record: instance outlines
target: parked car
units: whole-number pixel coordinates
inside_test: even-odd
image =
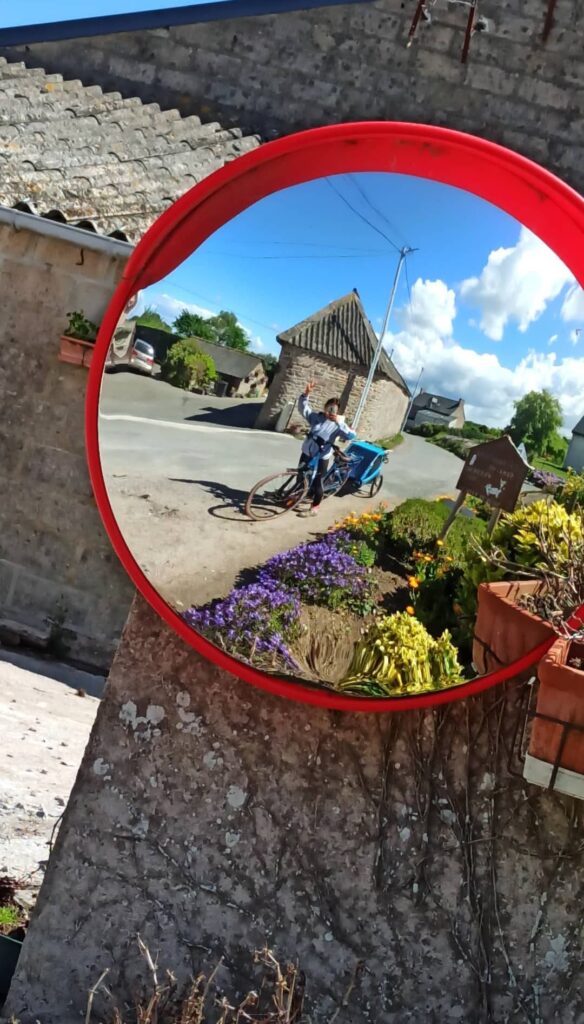
[[[154,368],[155,350],[151,344],[135,337],[135,325],[125,325],[116,330],[106,358],[106,369],[112,369],[124,365],[149,375],[153,374]]]
[[[154,369],[154,363],[155,351],[152,345],[141,339],[136,339],[130,351],[129,360],[130,366],[144,373],[152,374]]]

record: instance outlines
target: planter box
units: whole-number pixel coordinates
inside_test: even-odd
[[[539,664],[538,673],[539,683],[536,712],[565,722],[580,726],[579,730],[565,730],[562,725],[538,717],[534,718],[528,753],[533,758],[552,766],[558,763],[564,770],[584,777],[584,671],[570,666],[567,662],[572,658],[580,658],[584,663],[584,644],[560,637]]]
[[[478,607],[473,646],[473,664],[478,674],[482,675],[512,663],[545,641],[553,639],[557,634],[550,624],[517,604],[519,597],[537,594],[542,584],[536,580],[499,582],[480,585],[478,591]],[[534,673],[535,667],[517,676],[521,680],[528,680]]]
[[[73,365],[88,367],[91,363],[95,343],[83,341],[71,338],[67,336],[61,336],[60,340],[59,361]]]
[[[6,936],[0,935],[0,1008],[7,995],[22,947],[22,943]]]

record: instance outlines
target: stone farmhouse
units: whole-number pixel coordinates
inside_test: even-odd
[[[340,397],[341,413],[351,422],[364,386],[377,342],[377,338],[356,289],[278,335],[277,340],[281,347],[279,363],[266,400],[255,426],[266,428],[275,427],[282,412],[293,405],[288,426],[303,423],[296,407],[296,403],[308,380],[315,380],[314,402],[316,407],[331,397]],[[382,353],[374,381],[359,426],[359,435],[372,441],[391,436],[401,429],[410,395],[407,385],[386,353]]]
[[[465,420],[464,402],[462,398],[452,399],[430,393],[422,390],[413,400],[406,424],[406,429],[420,426],[425,423],[440,425],[452,429],[460,429],[464,426]]]

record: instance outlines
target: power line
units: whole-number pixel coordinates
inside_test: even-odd
[[[404,237],[402,232],[393,224],[388,219],[386,215],[373,204],[362,185],[355,176],[351,174],[349,178],[355,187],[360,193],[363,198],[372,211],[383,220],[391,231],[401,237],[402,241],[407,242]]]
[[[173,289],[179,292],[183,292],[187,294],[203,300],[214,305],[218,305],[216,300],[183,286],[173,285]],[[243,311],[239,310],[237,315],[248,321],[266,329],[274,333],[277,333],[277,329],[273,325],[269,325],[254,318]]]
[[[354,214],[388,242],[397,252],[400,252],[400,248],[382,231],[350,203],[350,202],[333,184],[329,178],[324,179],[329,186],[342,201]]]
[[[379,254],[375,253],[359,255],[347,254],[311,255],[298,255],[294,254],[278,256],[270,255],[251,256],[245,253],[231,253],[208,250],[205,255],[248,260],[324,260],[347,259],[357,260],[358,259],[378,259]]]

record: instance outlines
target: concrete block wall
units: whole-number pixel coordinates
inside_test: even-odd
[[[308,381],[313,380],[317,383],[311,401],[315,410],[321,409],[328,398],[337,397],[341,399],[341,407],[346,418],[351,423],[366,379],[364,374],[356,373],[348,366],[343,366],[287,344],[282,349],[278,367],[267,398],[257,419],[256,426],[264,428],[274,426],[281,411],[289,402],[297,402]],[[403,391],[385,377],[378,377],[373,384],[365,410],[359,424],[359,437],[373,441],[391,436],[399,431],[404,418],[409,400]],[[305,423],[296,408],[290,421],[291,426]]]
[[[108,667],[134,593],[109,544],[94,502],[86,464],[84,429],[84,404],[88,370],[58,362],[59,339],[67,323],[66,312],[82,309],[89,318],[99,323],[128,257],[95,252],[78,244],[0,224],[0,598],[0,618],[44,630],[50,617],[56,620],[71,654],[94,665]]]
[[[75,77],[189,113],[270,136],[316,125],[345,120],[383,119],[428,122],[478,134],[515,149],[554,171],[579,190],[584,191],[584,62],[582,58],[584,7],[580,0],[557,0],[554,27],[545,45],[541,39],[547,5],[546,0],[481,0],[481,11],[491,22],[491,32],[474,34],[467,65],[460,64],[467,8],[452,8],[443,0],[432,8],[433,24],[420,30],[412,48],[405,47],[415,6],[414,0],[376,0],[357,6],[343,5],[271,16],[245,18],[160,30],[6,49],[2,53]]]

